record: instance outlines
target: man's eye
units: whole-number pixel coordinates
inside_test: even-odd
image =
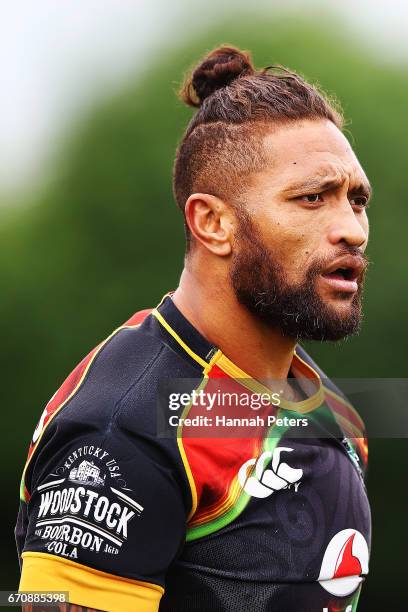
[[[314,194],[309,194],[302,196],[299,197],[300,200],[310,203],[316,203],[323,200],[320,193],[312,193]]]

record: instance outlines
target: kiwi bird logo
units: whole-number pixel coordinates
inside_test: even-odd
[[[265,498],[276,491],[287,488],[291,485],[299,482],[303,475],[303,470],[291,467],[286,463],[281,460],[281,454],[293,452],[293,448],[282,447],[278,447],[271,451],[266,451],[261,454],[259,458],[253,458],[245,462],[241,467],[238,473],[238,480],[243,489],[248,495],[259,498]],[[266,465],[270,462],[270,468],[266,469]]]
[[[364,537],[359,531],[352,529],[346,529],[339,532],[332,538],[327,547],[324,555],[318,580],[320,584],[325,590],[334,595],[343,596],[350,594],[357,589],[363,578],[368,572],[368,566],[369,554],[367,542]]]

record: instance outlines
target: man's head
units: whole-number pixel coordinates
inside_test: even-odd
[[[361,292],[366,261],[363,254],[369,237],[366,207],[370,193],[369,183],[341,128],[341,115],[320,92],[297,75],[284,71],[269,73],[267,68],[257,73],[252,65],[249,56],[231,47],[221,47],[208,55],[183,86],[184,101],[201,107],[190,123],[178,149],[174,170],[174,190],[177,201],[185,216],[188,258],[200,257],[221,264],[237,299],[256,317],[293,338],[338,340],[357,331],[361,317]]]

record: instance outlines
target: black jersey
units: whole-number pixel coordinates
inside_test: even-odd
[[[192,424],[203,407],[190,401],[184,408],[172,435],[157,435],[158,396],[163,379],[189,381],[192,390],[211,390],[244,388],[252,393],[268,390],[245,373],[197,331],[177,308],[168,294],[156,309],[138,312],[83,359],[47,404],[35,430],[23,476],[16,536],[22,571],[20,590],[68,590],[71,603],[104,610],[179,612],[207,611],[314,612],[355,610],[363,579],[368,572],[370,540],[370,513],[364,480],[368,452],[363,425],[355,410],[300,346],[296,347],[290,372],[296,382],[307,378],[309,389],[299,401],[279,405],[270,401],[268,419],[257,418],[250,436],[217,434],[198,435]],[[312,418],[316,434],[312,437],[293,436],[292,420],[286,417]]]

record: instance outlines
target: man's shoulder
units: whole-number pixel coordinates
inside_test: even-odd
[[[81,411],[81,419],[95,411],[102,418],[104,414],[103,405],[112,409],[120,402],[121,398],[132,385],[144,374],[148,371],[163,348],[162,343],[153,328],[154,324],[151,320],[149,308],[136,313],[123,324],[116,328],[108,336],[86,355],[70,374],[47,405],[47,413],[51,414],[62,409],[73,417],[76,409]]]
[[[131,455],[135,450],[144,448],[144,439],[156,440],[156,413],[157,393],[161,377],[191,376],[191,366],[169,345],[155,316],[151,315],[153,309],[146,309],[136,313],[85,356],[54,394],[44,409],[33,435],[22,480],[22,500],[29,499],[34,471],[38,474],[49,467],[49,458],[70,453],[70,449],[83,446],[107,444],[118,454]],[[176,445],[169,439],[160,444],[155,442],[147,452],[157,454],[153,447],[166,447],[171,454],[184,482],[184,474]]]
[[[135,313],[87,354],[68,376],[54,394],[48,403],[39,422],[39,429],[43,428],[48,421],[60,414],[71,420],[77,417],[83,422],[87,419],[104,419],[110,413],[118,408],[122,400],[139,389],[146,399],[146,389],[156,389],[155,381],[162,377],[169,377],[173,374],[191,376],[191,368],[166,340],[160,325],[156,318],[152,315],[153,309],[145,309]],[[34,436],[34,442],[38,436],[38,431]]]
[[[164,341],[159,324],[154,316],[151,316],[152,308],[137,312],[88,353],[67,377],[48,402],[40,417],[30,445],[26,466],[40,449],[52,442],[60,444],[92,432],[104,435],[119,424],[128,433],[144,431],[152,433],[156,423],[156,413],[155,409],[158,385],[161,377],[170,377],[181,372],[188,377],[190,373],[188,365]]]

